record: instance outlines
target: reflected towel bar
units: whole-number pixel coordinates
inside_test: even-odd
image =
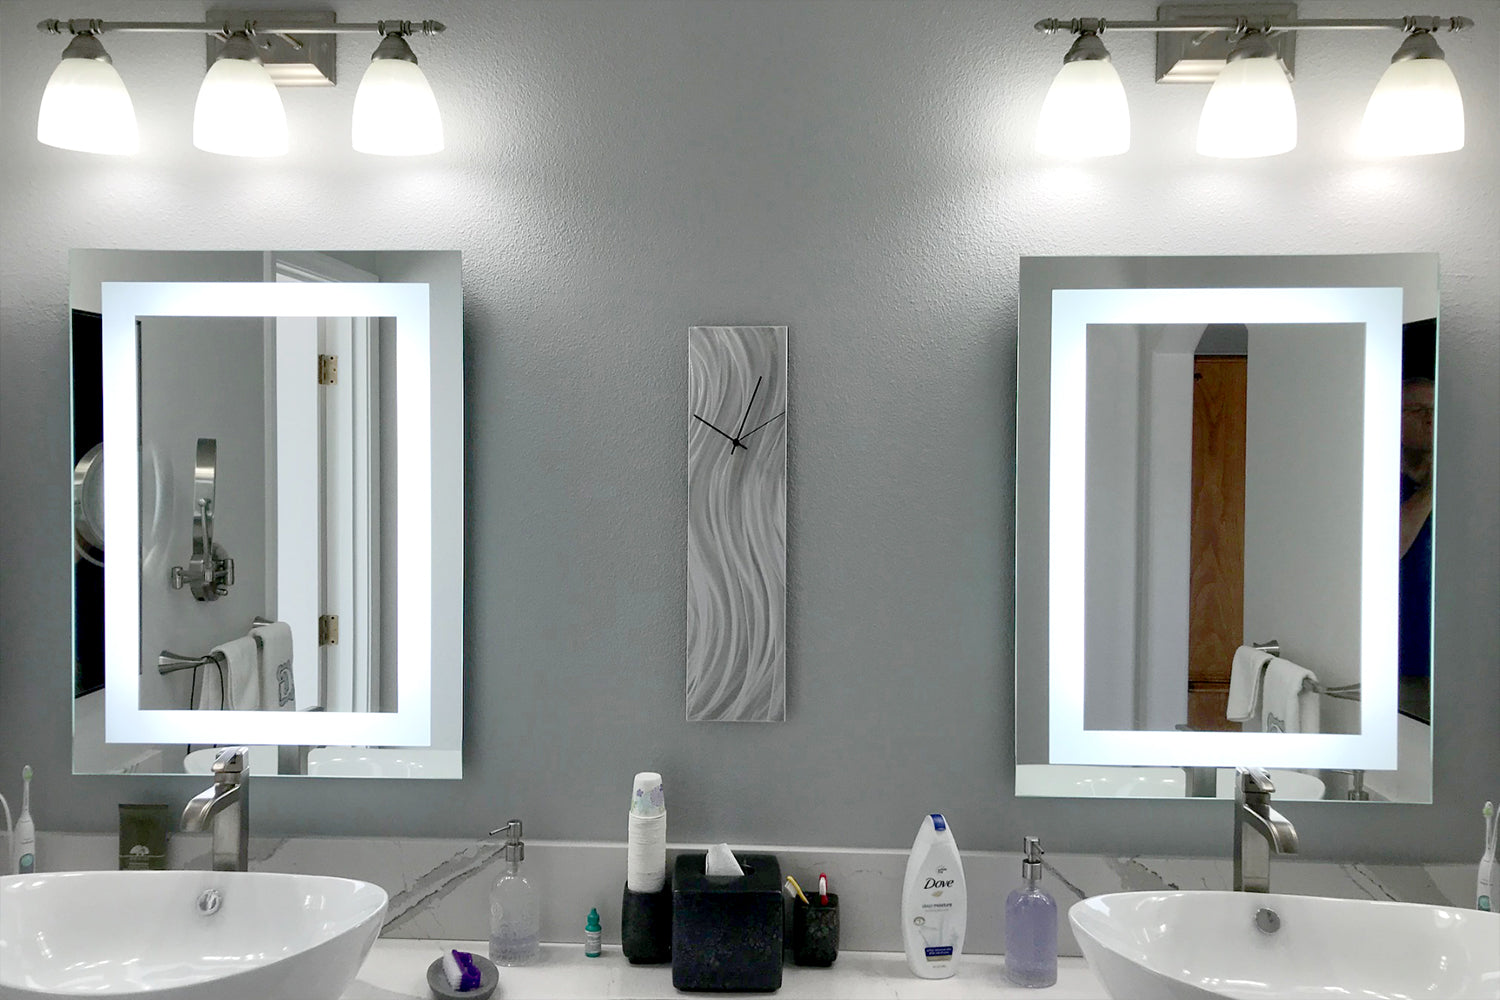
[[[1348,684],[1327,686],[1314,682],[1308,682],[1307,688],[1330,698],[1353,701],[1357,702],[1361,701],[1361,686],[1359,682]]]
[[[199,657],[189,657],[174,653],[168,650],[163,650],[158,658],[158,669],[160,674],[164,675],[183,670],[212,665],[224,666],[222,654],[214,653]]]
[[[158,669],[160,674],[164,675],[179,671],[217,664],[221,668],[226,666],[222,654],[212,652],[203,656],[193,657],[187,656],[163,649],[158,658]],[[252,618],[252,628],[274,624],[273,620],[260,616]]]

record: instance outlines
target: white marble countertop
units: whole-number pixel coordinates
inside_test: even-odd
[[[885,952],[842,952],[834,966],[826,969],[802,968],[787,962],[781,989],[772,995],[784,998],[834,998],[856,1000],[867,998],[988,998],[1021,997],[1108,1000],[1103,987],[1082,958],[1060,958],[1058,984],[1040,991],[1013,986],[1004,977],[1002,955],[965,955],[955,977],[944,980],[921,980],[908,973],[903,955]],[[617,947],[605,946],[602,958],[584,958],[581,945],[547,944],[535,965],[501,969],[497,1000],[544,998],[548,1000],[614,1000],[618,998],[672,998],[713,995],[681,993],[672,986],[670,965],[633,966],[624,959]],[[448,947],[484,954],[484,942],[379,939],[343,1000],[429,1000],[425,968]]]

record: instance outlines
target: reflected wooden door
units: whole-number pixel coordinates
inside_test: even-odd
[[[1240,726],[1225,719],[1232,656],[1242,640],[1244,609],[1244,548],[1247,382],[1247,359],[1243,356],[1204,356],[1195,358],[1193,418],[1189,638],[1188,724],[1198,730],[1239,730]]]

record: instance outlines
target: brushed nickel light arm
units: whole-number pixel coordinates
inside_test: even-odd
[[[1042,19],[1035,23],[1034,30],[1048,35],[1063,31],[1074,33],[1115,31],[1170,32],[1211,32],[1228,31],[1242,35],[1250,31],[1365,30],[1385,29],[1406,32],[1460,31],[1474,27],[1474,21],[1469,17],[1411,15],[1398,18],[1376,18],[1284,19],[1237,15],[1221,17],[1200,17],[1189,20],[1117,20],[1101,18]]]
[[[40,31],[53,34],[154,33],[194,33],[226,36],[237,33],[283,35],[317,35],[367,33],[434,36],[446,30],[444,23],[434,20],[383,20],[372,22],[349,22],[325,25],[312,25],[287,21],[263,20],[251,17],[241,21],[230,20],[194,22],[178,21],[108,21],[101,19],[45,19],[36,25]]]

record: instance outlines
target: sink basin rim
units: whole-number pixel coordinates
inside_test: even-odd
[[[1414,995],[1489,997],[1500,995],[1500,915],[1448,905],[1302,895],[1201,890],[1150,890],[1106,894],[1081,900],[1068,909],[1069,922],[1087,961],[1111,996],[1158,996],[1181,1000],[1325,995],[1319,990],[1339,988],[1373,1000]],[[1461,966],[1466,977],[1459,985],[1383,980],[1380,985],[1336,981],[1330,966],[1358,966],[1360,973],[1368,972],[1368,961],[1352,957],[1372,953],[1398,955],[1415,974],[1430,963],[1409,964],[1412,952],[1426,943],[1422,931],[1452,946],[1430,960],[1441,972],[1456,974]],[[1316,951],[1353,925],[1367,926],[1373,917],[1389,947],[1366,936],[1344,948]],[[1252,914],[1260,907],[1268,907],[1283,917],[1283,929],[1270,936],[1253,930]],[[1234,918],[1236,908],[1243,914],[1244,938],[1236,940],[1225,922]],[[1256,964],[1254,977],[1243,976],[1235,963],[1244,964],[1249,954]],[[1231,957],[1216,967],[1210,951],[1221,945]],[[1183,931],[1169,933],[1168,917],[1179,921]],[[1292,929],[1313,920],[1319,924],[1300,931]],[[1192,938],[1211,936],[1212,945]],[[1469,962],[1451,962],[1455,955]]]
[[[0,898],[9,898],[10,928],[0,919],[0,954],[10,949],[15,962],[0,962],[0,1000],[91,997],[125,997],[134,1000],[251,1000],[284,993],[292,982],[310,995],[337,997],[353,979],[382,928],[390,897],[380,885],[343,877],[293,873],[174,870],[49,872],[0,878]],[[78,938],[66,939],[73,926],[90,941],[105,937],[123,912],[128,923],[82,977],[70,973],[77,968]],[[62,966],[51,970],[20,950],[32,935],[51,935]],[[218,925],[234,940],[233,958],[217,975],[207,969],[227,956],[220,934],[197,931],[198,920],[223,920],[228,915],[233,921]],[[201,919],[194,911],[195,900],[206,887],[223,891],[222,913]],[[169,943],[153,960],[135,963],[133,946],[153,937]],[[266,929],[263,937],[243,934],[247,925]],[[287,921],[273,919],[281,906],[291,906]],[[291,933],[282,941],[274,940],[277,930]],[[17,935],[15,941],[5,942],[6,931]],[[166,919],[152,921],[165,907]],[[174,915],[180,904],[184,918]]]

